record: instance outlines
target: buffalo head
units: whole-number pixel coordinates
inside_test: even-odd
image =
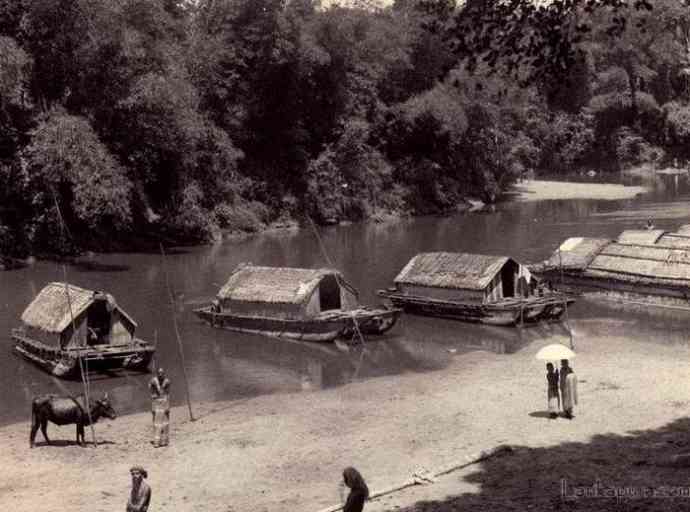
[[[117,415],[108,397],[108,393],[105,393],[102,399],[96,400],[96,407],[99,408],[102,415],[110,419],[116,419]]]

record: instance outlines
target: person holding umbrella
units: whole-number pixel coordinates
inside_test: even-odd
[[[547,365],[547,395],[549,410],[549,415],[552,419],[557,416],[559,404],[559,387],[560,389],[560,405],[563,409],[566,417],[572,418],[572,411],[574,406],[577,402],[576,377],[569,366],[567,360],[575,357],[575,353],[571,349],[560,343],[556,343],[545,346],[536,353],[536,359],[549,361]],[[562,367],[560,371],[554,369],[554,365],[550,361],[557,361],[562,360]],[[571,372],[573,376],[569,381],[567,377]]]
[[[560,388],[562,400],[562,404],[565,417],[569,419],[573,419],[573,412],[574,406],[578,404],[577,387],[577,378],[572,368],[570,367],[568,359],[561,359],[560,379]]]

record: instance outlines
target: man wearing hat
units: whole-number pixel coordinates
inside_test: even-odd
[[[128,499],[126,511],[129,512],[147,512],[151,496],[151,490],[149,486],[144,480],[148,476],[146,471],[142,466],[136,465],[129,470],[132,478],[132,488],[129,500]]]

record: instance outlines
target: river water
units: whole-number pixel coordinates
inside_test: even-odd
[[[326,266],[315,232],[309,229],[265,233],[246,240],[170,251],[164,263],[160,255],[143,253],[95,255],[67,268],[53,262],[39,262],[28,268],[0,274],[0,424],[29,420],[31,397],[43,393],[81,393],[81,383],[55,379],[12,353],[11,328],[18,325],[21,312],[47,282],[68,280],[78,286],[109,291],[138,323],[138,337],[157,342],[156,364],[165,367],[174,385],[173,403],[184,403],[182,368],[173,325],[174,313],[183,345],[192,402],[235,399],[279,392],[312,392],[378,376],[439,370],[469,351],[484,350],[491,357],[507,357],[544,337],[567,333],[562,323],[540,325],[522,330],[470,324],[447,320],[405,315],[387,335],[369,340],[364,350],[339,344],[314,344],[281,340],[210,328],[196,319],[191,310],[209,301],[239,262],[267,265],[307,267]],[[375,290],[389,286],[397,273],[414,254],[425,251],[454,251],[509,255],[526,263],[546,258],[566,238],[572,236],[615,236],[623,229],[640,227],[651,217],[658,227],[670,230],[690,221],[690,187],[687,176],[658,176],[644,184],[652,187],[650,193],[623,201],[568,200],[500,203],[492,210],[441,217],[425,217],[384,224],[357,224],[324,228],[318,230],[329,256],[359,290],[362,303],[379,304]],[[649,344],[673,344],[686,349],[690,312],[629,310],[581,299],[569,311],[570,324],[577,337],[592,329],[605,329],[614,324],[619,333]],[[91,374],[92,393],[109,392],[120,414],[146,410],[150,407],[146,385],[150,375],[136,373],[118,373],[114,375]],[[166,273],[175,297],[175,307],[171,306],[166,285]]]

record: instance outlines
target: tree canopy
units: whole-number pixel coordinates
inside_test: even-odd
[[[320,2],[316,0],[0,0],[0,205],[0,251],[31,252],[105,248],[143,238],[196,242],[216,237],[221,229],[254,230],[272,222],[309,215],[322,223],[387,215],[451,212],[468,197],[494,202],[515,181],[531,173],[566,173],[597,165],[612,169],[647,161],[689,157],[687,124],[690,96],[690,9],[684,0],[554,0],[546,3],[529,0],[396,0],[392,2]]]

